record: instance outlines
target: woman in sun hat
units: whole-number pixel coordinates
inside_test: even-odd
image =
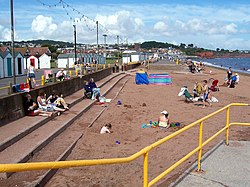
[[[167,111],[165,110],[164,110],[160,113],[163,114],[159,117],[158,121],[159,127],[161,127],[168,128],[169,126],[169,115]]]

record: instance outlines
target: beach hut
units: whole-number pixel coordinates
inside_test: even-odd
[[[75,63],[75,62],[79,62],[81,59],[81,55],[79,54],[77,54],[77,58],[75,61],[75,54],[73,53],[69,53],[67,54],[59,54],[58,57],[58,68],[68,68],[66,67],[70,68],[74,67]]]
[[[4,78],[4,69],[3,65],[4,65],[3,55],[1,51],[0,52],[0,78]]]
[[[46,68],[50,69],[51,67],[51,62],[50,64],[51,58],[51,56],[50,56],[45,53],[43,54],[39,57],[40,67],[42,69]]]
[[[27,60],[27,69],[29,67],[31,63],[32,63],[35,68],[38,69],[38,58],[35,56],[32,55],[28,57]]]
[[[24,73],[24,59],[23,55],[19,52],[16,52],[15,55],[15,75],[23,75]]]
[[[12,56],[10,52],[9,51],[5,51],[4,53],[3,51],[3,57],[2,55],[3,61],[4,77],[11,77],[13,73],[11,72],[13,72],[12,61]]]
[[[131,56],[131,62],[139,62],[140,60],[140,53],[136,52],[134,53],[132,53]]]

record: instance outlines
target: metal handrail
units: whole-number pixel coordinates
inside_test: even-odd
[[[144,157],[143,166],[144,164],[144,173],[143,175],[144,181],[143,183],[144,187],[148,187],[153,185],[193,155],[198,151],[198,171],[201,171],[201,166],[202,148],[220,134],[226,130],[226,143],[228,146],[229,132],[229,126],[235,125],[250,126],[250,123],[239,123],[235,122],[233,123],[229,123],[230,107],[235,106],[249,106],[249,104],[239,103],[232,103],[194,122],[187,126],[156,142],[144,148],[138,152],[128,157],[122,158],[99,159],[89,160],[79,160],[67,161],[45,162],[28,163],[8,164],[0,164],[0,172],[16,172],[32,170],[53,169],[62,168],[77,167],[98,165],[117,164],[130,162],[138,158],[143,155]],[[193,127],[198,124],[200,124],[199,143],[198,147],[197,147],[182,158],[167,169],[152,180],[148,183],[148,155],[149,151],[167,141],[175,137],[185,131]],[[225,127],[220,130],[208,139],[202,143],[203,126],[203,122],[213,116],[223,111],[226,110],[226,123]]]

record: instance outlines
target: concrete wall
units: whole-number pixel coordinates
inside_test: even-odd
[[[46,85],[45,87],[39,88],[34,89],[30,91],[30,93],[34,101],[35,101],[40,90],[43,89],[48,96],[52,93],[52,90],[56,90],[60,93],[61,93],[65,96],[66,96],[70,95],[79,90],[83,89],[83,84],[84,80],[89,81],[90,78],[94,78],[96,82],[97,81],[100,80],[108,76],[112,73],[112,68],[106,68],[108,69],[98,71],[84,76],[82,78],[78,77],[63,81],[64,82],[57,82],[50,85]],[[6,97],[0,98],[0,126],[4,125],[10,122],[18,119],[24,116],[23,105],[23,98],[25,94],[26,93],[17,93]]]

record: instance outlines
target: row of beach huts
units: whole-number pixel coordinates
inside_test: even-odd
[[[51,69],[51,53],[48,47],[28,47],[24,48],[14,48],[15,54],[15,75],[17,76],[26,74],[26,70],[30,64],[34,65],[36,69]],[[86,64],[87,63],[105,64],[106,60],[105,55],[98,54],[92,53],[84,53],[86,54],[77,53],[77,59],[75,59],[75,53],[69,53],[65,54],[59,54],[57,58],[57,68],[71,68],[75,66],[75,62],[82,64],[82,63]],[[0,78],[11,77],[13,76],[12,51],[7,47],[0,47]],[[142,53],[134,51],[130,51],[126,50],[128,51],[123,51],[122,59],[122,63],[136,62],[145,60],[149,59],[153,56],[146,53]]]

